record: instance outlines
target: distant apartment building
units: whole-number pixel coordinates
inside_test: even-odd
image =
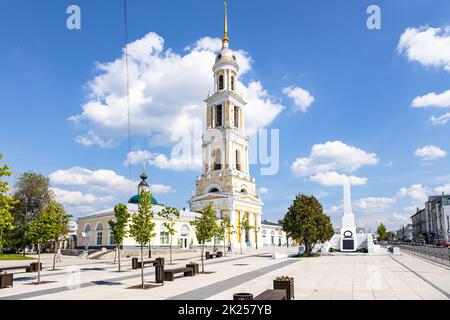
[[[450,195],[443,194],[439,196],[430,196],[428,200],[425,204],[425,208],[417,211],[411,218],[412,220],[412,225],[413,241],[422,241],[431,242],[436,239],[439,239],[449,241],[450,235]]]

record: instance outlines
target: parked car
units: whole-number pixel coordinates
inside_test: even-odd
[[[433,245],[438,246],[446,247],[450,247],[450,242],[443,240],[435,240],[433,243]]]

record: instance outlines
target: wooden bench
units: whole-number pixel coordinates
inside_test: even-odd
[[[25,269],[26,272],[30,267],[28,266],[11,266],[9,267],[0,267],[0,272],[2,272],[8,270],[12,270]]]
[[[212,254],[207,251],[205,254],[206,258],[206,260],[213,259],[214,257],[217,258],[223,257],[223,253],[220,251],[216,253],[212,253]]]
[[[271,289],[267,290],[262,293],[254,298],[254,300],[287,300],[286,290],[274,289]]]
[[[174,275],[179,273],[183,273],[185,277],[188,276],[194,276],[194,273],[192,268],[183,268],[183,267],[181,268],[165,270],[164,271],[164,281],[174,281]]]
[[[156,260],[146,260],[148,261],[143,261],[144,269],[145,267],[145,265],[149,264],[153,266],[156,264]],[[140,261],[138,261],[137,266],[138,269],[141,269],[142,267],[142,265]]]

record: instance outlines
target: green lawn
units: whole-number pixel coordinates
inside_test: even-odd
[[[2,254],[4,255],[0,255],[0,261],[5,260],[32,260],[35,259],[27,256],[24,257],[23,255],[19,254]]]

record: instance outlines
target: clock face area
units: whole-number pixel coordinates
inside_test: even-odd
[[[344,238],[353,238],[353,233],[349,230],[348,230],[344,232]]]

